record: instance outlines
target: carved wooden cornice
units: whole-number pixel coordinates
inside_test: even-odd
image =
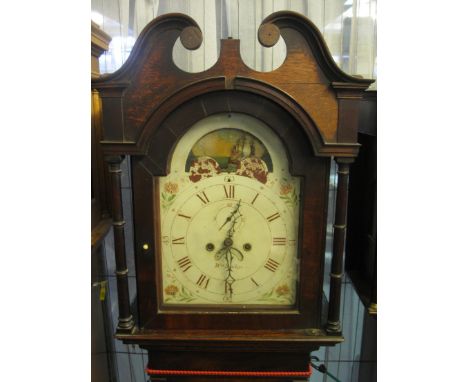
[[[92,78],[97,78],[99,75],[98,59],[104,52],[108,50],[109,44],[111,40],[111,37],[103,31],[100,28],[95,22],[91,21],[91,60],[92,58],[91,67],[92,65],[91,72]]]
[[[184,14],[167,14],[157,18],[147,25],[140,35],[129,57],[120,69],[113,73],[101,76],[93,81],[93,87],[98,90],[103,101],[103,110],[111,109],[113,114],[104,112],[104,149],[116,153],[119,147],[129,154],[144,153],[143,147],[149,132],[156,133],[148,124],[159,118],[160,122],[178,105],[200,94],[222,90],[240,90],[251,93],[261,92],[280,104],[287,104],[290,109],[297,110],[295,114],[307,135],[317,156],[356,156],[358,152],[356,137],[358,119],[349,103],[360,99],[363,93],[373,81],[348,75],[336,65],[320,32],[311,21],[297,13],[282,10],[267,17],[259,28],[258,37],[263,46],[273,46],[282,35],[287,47],[287,56],[282,65],[272,72],[259,72],[247,66],[241,58],[239,40],[232,39],[222,40],[219,59],[210,69],[196,73],[188,73],[180,70],[172,61],[172,51],[179,36],[184,47],[190,50],[198,49],[202,41],[202,32],[194,20]],[[213,80],[218,86],[200,88],[201,83],[211,84]],[[341,111],[345,111],[346,117],[340,116]]]

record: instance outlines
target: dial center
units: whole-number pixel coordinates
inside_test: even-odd
[[[231,247],[233,243],[232,239],[230,238],[226,238],[224,241],[224,245],[227,247]]]

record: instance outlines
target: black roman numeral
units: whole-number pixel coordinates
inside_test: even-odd
[[[254,204],[256,200],[259,195],[259,193],[257,193],[251,202],[252,206]]]
[[[285,246],[286,244],[286,238],[282,237],[274,237],[273,240],[273,245]]]
[[[203,190],[202,192],[201,192],[195,195],[202,201],[202,203],[206,204],[210,201],[209,200],[207,196]]]
[[[183,218],[185,218],[189,220],[191,219],[191,217],[180,213],[178,213],[178,217],[179,216]]]
[[[199,278],[197,282],[195,283],[199,286],[205,289],[206,289],[208,285],[210,280],[206,275],[202,274]]]
[[[233,185],[227,185],[229,186],[223,185],[226,198],[235,198],[235,186]]]
[[[172,239],[172,244],[185,244],[185,239],[184,237],[180,237],[178,238]]]
[[[280,217],[280,214],[278,213],[276,213],[268,217],[267,218],[268,221],[271,222]]]
[[[274,260],[270,258],[269,258],[265,265],[264,266],[266,269],[272,272],[275,272],[277,269],[279,265],[279,263]]]
[[[192,267],[191,261],[189,257],[187,256],[186,256],[178,260],[177,261],[177,262],[182,271],[185,272]]]

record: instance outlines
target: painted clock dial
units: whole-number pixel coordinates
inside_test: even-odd
[[[296,300],[296,285],[299,278],[298,259],[298,239],[300,180],[289,174],[287,155],[279,138],[262,122],[244,114],[227,113],[207,117],[190,128],[177,145],[173,154],[168,175],[159,179],[160,246],[161,258],[160,265],[162,286],[161,291],[163,303],[169,305],[207,305],[276,306],[293,306]]]

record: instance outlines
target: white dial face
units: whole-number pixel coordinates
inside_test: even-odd
[[[295,303],[295,288],[298,277],[297,254],[299,180],[289,175],[282,145],[269,129],[254,119],[241,115],[230,114],[208,118],[195,125],[180,142],[173,156],[170,175],[159,179],[160,188],[162,291],[164,304],[204,304],[277,305],[289,306]]]

